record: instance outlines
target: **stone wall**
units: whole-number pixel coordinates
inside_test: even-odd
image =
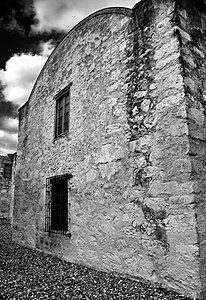
[[[178,17],[176,21],[177,25],[176,31],[179,41],[181,56],[182,73],[184,80],[185,97],[186,101],[189,144],[189,155],[191,167],[190,177],[193,183],[193,187],[191,196],[190,206],[194,212],[194,214],[196,220],[197,242],[190,246],[197,254],[200,259],[200,273],[204,300],[206,297],[206,205],[205,201],[206,191],[206,120],[206,70],[205,66],[206,48],[206,37],[205,33],[206,23],[206,6],[204,1],[198,1],[196,2],[191,0],[189,1],[181,1],[177,6],[179,13]],[[187,248],[185,251],[189,252]]]
[[[15,184],[13,234],[14,240],[29,246],[58,254],[70,261],[77,262],[97,268],[135,276],[140,276],[155,282],[159,282],[184,293],[197,297],[205,290],[205,228],[206,218],[204,201],[205,189],[205,111],[204,107],[205,47],[204,30],[205,26],[206,8],[203,1],[145,0],[136,4],[133,10],[125,9],[108,9],[97,12],[84,20],[71,30],[53,52],[40,74],[28,101],[20,110],[20,121]],[[69,182],[70,226],[71,238],[68,236],[48,234],[45,230],[46,178],[67,173],[73,175]],[[55,95],[71,82],[70,119],[70,129],[68,134],[61,138],[54,139]]]
[[[147,255],[153,266],[150,270],[151,277],[157,280],[165,282],[171,287],[181,289],[184,285],[184,289],[191,293],[200,290],[198,248],[197,242],[195,213],[192,204],[192,185],[190,177],[191,169],[190,158],[188,154],[189,146],[186,106],[183,77],[181,72],[180,49],[178,38],[176,34],[176,24],[172,21],[176,16],[175,1],[145,1],[136,5],[134,9],[135,20],[134,43],[134,54],[135,64],[131,71],[130,90],[128,97],[129,118],[132,136],[130,144],[133,145],[132,158],[132,163],[135,187],[133,193],[133,202],[142,211],[143,219],[138,217],[135,226],[140,235],[139,240],[140,247]]]
[[[12,165],[13,161],[13,155],[9,154],[6,156],[0,156],[0,218],[10,218],[10,206],[12,195],[12,177],[10,178],[6,178],[5,175],[5,165]]]

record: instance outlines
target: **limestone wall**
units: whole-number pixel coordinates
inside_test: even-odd
[[[134,12],[135,17],[134,50],[135,65],[131,71],[130,83],[131,87],[128,97],[129,118],[132,135],[133,155],[132,163],[136,190],[134,188],[133,201],[143,212],[143,219],[138,217],[136,223],[136,229],[140,232],[139,243],[153,263],[154,268],[151,275],[156,280],[166,282],[170,287],[181,290],[182,288],[191,293],[199,293],[201,286],[199,275],[199,250],[196,231],[196,219],[193,202],[194,196],[191,178],[192,166],[189,154],[190,145],[188,136],[187,113],[187,107],[185,95],[184,77],[182,71],[181,53],[179,40],[176,34],[176,18],[179,14],[176,1],[144,1],[136,5]]]
[[[204,203],[205,187],[204,161],[205,157],[204,101],[205,51],[203,29],[205,25],[205,8],[203,1],[145,0],[137,4],[132,11],[125,9],[106,9],[91,16],[79,24],[67,35],[50,56],[35,85],[28,102],[20,110],[20,124],[15,183],[13,239],[21,243],[58,254],[66,259],[101,269],[142,277],[160,283],[193,296],[199,296],[204,287],[205,269],[205,207]],[[73,174],[69,183],[70,225],[71,237],[49,234],[45,230],[46,178],[66,173]],[[55,95],[71,82],[70,129],[68,134],[61,138],[54,139]]]
[[[16,171],[14,209],[14,239],[30,246],[45,249],[49,245],[47,250],[51,250],[62,255],[70,260],[105,269],[123,270],[120,257],[127,254],[132,256],[136,248],[135,243],[138,238],[125,234],[136,214],[136,210],[130,200],[126,200],[132,188],[133,177],[128,156],[129,152],[128,138],[130,134],[127,119],[127,84],[125,83],[128,57],[127,48],[132,51],[133,41],[131,32],[131,11],[126,9],[109,10],[98,13],[79,25],[67,35],[51,56],[41,73],[29,100],[20,111],[20,124]],[[70,184],[71,220],[70,224],[72,236],[71,240],[64,236],[56,238],[45,233],[46,178],[70,172],[73,176]],[[71,82],[70,123],[70,133],[63,138],[54,139],[55,94]]]
[[[5,178],[4,170],[5,166],[6,165],[12,165],[13,160],[13,156],[10,154],[6,156],[0,156],[0,218],[8,218],[9,220],[10,214],[10,204],[12,195],[11,186],[12,186],[11,182],[11,178]]]
[[[179,13],[177,24],[177,32],[181,48],[182,72],[184,79],[185,94],[187,106],[187,117],[189,141],[189,154],[191,165],[191,178],[193,182],[193,192],[190,205],[193,209],[195,213],[197,236],[197,243],[193,245],[194,252],[198,246],[197,254],[200,258],[200,273],[204,300],[206,296],[206,211],[206,204],[205,200],[206,194],[206,120],[206,71],[205,67],[206,49],[206,38],[205,34],[206,22],[206,6],[204,1],[189,1],[183,1],[178,5]]]

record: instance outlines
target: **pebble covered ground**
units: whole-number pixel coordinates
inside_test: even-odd
[[[168,291],[158,286],[151,285],[141,280],[133,280],[126,278],[122,278],[111,273],[100,272],[87,267],[67,262],[51,255],[44,254],[35,250],[20,246],[12,242],[11,237],[11,230],[7,220],[0,220],[0,299],[4,300],[43,299],[73,299],[71,300],[83,299],[120,300],[124,300],[128,299],[133,300],[146,299],[161,300],[174,299],[185,300],[189,298],[171,291]]]

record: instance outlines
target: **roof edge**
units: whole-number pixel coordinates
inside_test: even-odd
[[[137,9],[141,6],[146,2],[149,0],[141,0],[135,4],[132,9],[132,10],[136,10]],[[206,0],[194,0],[195,3],[197,4],[197,3],[206,9]],[[174,2],[178,3],[179,2],[183,2],[180,0],[174,0]]]
[[[88,22],[90,20],[100,15],[113,14],[121,14],[130,17],[132,17],[132,9],[124,7],[107,7],[109,8],[104,8],[97,11],[89,15],[79,22],[67,32],[61,40],[56,46],[52,52],[47,59],[40,72],[37,77],[30,94],[28,100],[18,109],[18,113],[19,112],[27,105],[32,94],[39,78],[41,74],[45,68],[49,59],[60,45],[67,39],[67,37],[84,24]]]

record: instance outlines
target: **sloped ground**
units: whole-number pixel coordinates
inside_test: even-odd
[[[16,244],[11,242],[11,231],[8,222],[4,220],[0,220],[0,299],[12,300],[35,299],[70,299],[74,300],[81,299],[122,300],[131,299],[129,300],[148,299],[158,300],[169,299],[190,299],[176,293],[167,291],[162,288],[153,286],[141,281],[135,281],[125,278],[121,278],[107,273],[101,272],[85,267],[69,263],[55,257],[41,253],[37,251],[22,247]]]

